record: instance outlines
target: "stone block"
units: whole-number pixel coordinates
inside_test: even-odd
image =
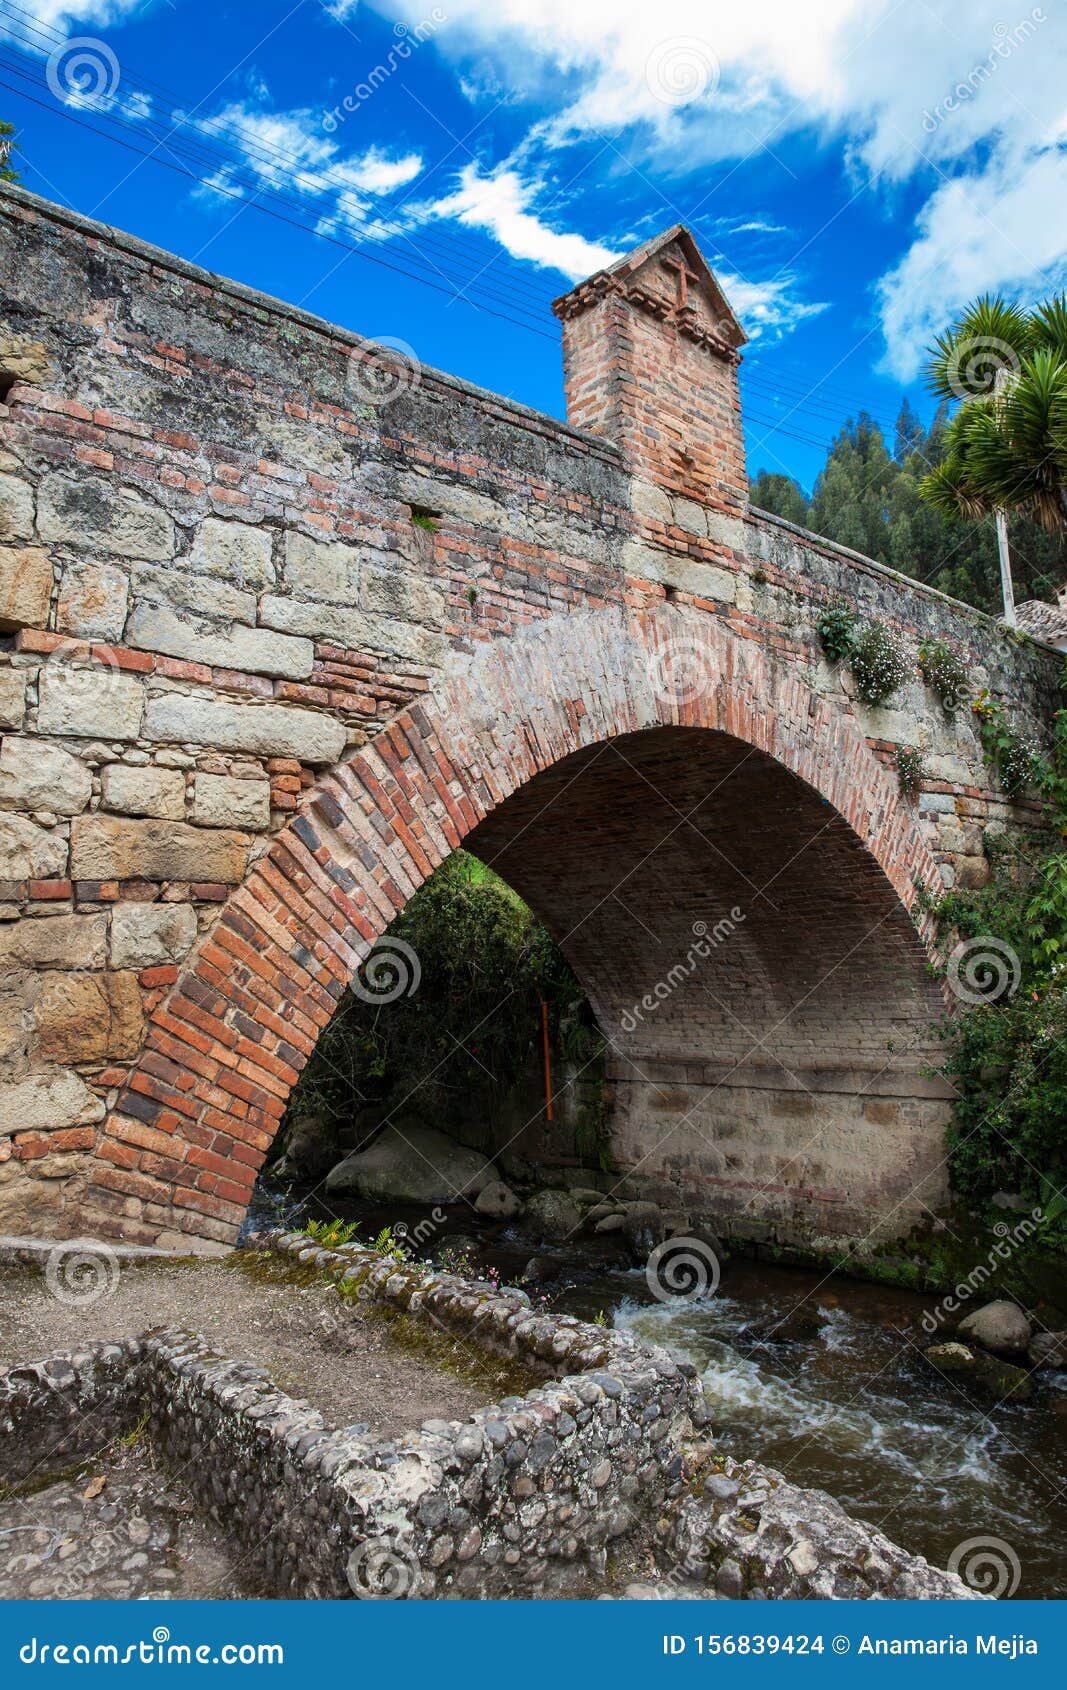
[[[111,934],[111,959],[113,967],[137,969],[176,963],[188,953],[197,935],[196,913],[191,905],[179,903],[144,904],[129,902],[117,905],[112,915]]]
[[[190,743],[269,756],[291,757],[312,765],[330,764],[339,760],[347,739],[343,724],[332,716],[292,705],[239,703],[200,694],[166,692],[149,699],[145,728],[147,738],[174,743]]]
[[[0,631],[12,631],[24,627],[43,627],[47,624],[53,581],[53,569],[47,552],[39,547],[20,548],[0,545]]]
[[[185,813],[185,778],[180,770],[114,763],[106,766],[101,775],[102,803],[107,809],[125,814],[181,821]]]
[[[60,1068],[35,1074],[13,1083],[0,1083],[0,1137],[27,1131],[50,1131],[100,1121],[105,1115],[104,1103],[89,1088],[79,1075],[67,1069]]]
[[[287,590],[301,598],[321,599],[343,606],[354,606],[358,601],[361,577],[361,554],[359,548],[339,541],[316,540],[296,531],[286,534],[284,574]]]
[[[276,572],[272,559],[273,531],[245,523],[209,517],[202,522],[195,535],[191,554],[187,560],[188,566],[198,572],[217,577],[257,590],[273,586],[276,580]]]
[[[182,659],[240,671],[299,680],[308,678],[315,662],[312,640],[270,630],[236,624],[223,628],[177,610],[148,603],[136,603],[126,635],[127,643],[137,648],[162,653]]]
[[[137,1054],[143,1033],[143,1016],[140,990],[134,972],[53,972],[43,981],[34,1010],[34,1053],[50,1062],[69,1063],[108,1059],[129,1059]]]
[[[398,560],[396,567],[382,568],[366,567],[363,572],[360,601],[363,608],[376,614],[417,622],[440,623],[445,615],[445,594],[441,588]]]
[[[140,736],[145,691],[141,681],[118,670],[75,667],[71,662],[49,661],[40,673],[38,725],[41,732],[52,735],[113,740],[135,740]]]
[[[178,822],[126,819],[99,814],[77,818],[71,826],[71,878],[91,880],[203,881],[237,884],[244,878],[250,840],[245,834],[223,830],[208,830]]]
[[[175,548],[175,529],[172,519],[164,510],[137,491],[90,474],[79,476],[59,471],[43,479],[38,490],[37,530],[43,540],[70,545],[80,550],[159,562],[172,558]]]
[[[260,621],[266,626],[323,639],[354,652],[374,651],[404,658],[422,665],[433,666],[441,662],[447,649],[443,635],[419,625],[367,611],[333,604],[304,602],[265,594],[260,607]]]
[[[0,473],[0,541],[31,539],[33,532],[34,510],[32,491],[29,484],[14,476]]]
[[[23,917],[0,928],[0,962],[5,966],[72,969],[102,968],[106,960],[107,936],[107,917],[102,913]]]
[[[26,671],[14,667],[0,668],[0,729],[19,729],[22,725],[25,713]]]
[[[254,625],[256,620],[256,595],[215,576],[204,575],[178,568],[161,569],[137,564],[132,573],[133,594],[136,601],[169,607],[180,614],[204,617],[216,624],[233,622]]]
[[[207,826],[234,826],[256,830],[264,830],[270,823],[270,783],[265,779],[240,779],[200,772],[196,778],[192,815],[194,821]]]
[[[86,808],[91,796],[91,774],[85,764],[65,750],[37,739],[14,737],[8,734],[0,747],[0,808],[29,811],[44,810],[63,816],[76,815]]]
[[[3,328],[0,332],[0,367],[17,381],[32,385],[46,386],[51,381],[52,371],[44,343]]]
[[[63,570],[58,599],[56,623],[58,631],[81,638],[117,641],[122,638],[128,607],[129,580],[125,571],[116,566],[102,563],[67,564]]]
[[[66,837],[58,832],[48,831],[26,818],[15,814],[0,814],[0,880],[20,881],[32,878],[53,878],[63,876],[67,863],[68,849]]]

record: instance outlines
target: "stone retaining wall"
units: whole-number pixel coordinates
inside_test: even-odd
[[[609,1547],[634,1533],[650,1541],[656,1521],[665,1595],[676,1573],[731,1596],[880,1595],[966,1596],[966,1587],[851,1520],[821,1493],[795,1491],[772,1473],[722,1462],[706,1477],[709,1451],[692,1441],[709,1417],[695,1369],[657,1348],[566,1316],[533,1313],[526,1294],[400,1265],[353,1245],[331,1251],[293,1234],[261,1237],[254,1242],[332,1276],[343,1291],[541,1369],[549,1378],[522,1398],[507,1398],[460,1422],[428,1421],[418,1430],[384,1443],[351,1428],[330,1431],[319,1412],[286,1396],[258,1369],[220,1357],[189,1332],[164,1331],[0,1374],[0,1471],[10,1483],[88,1454],[147,1411],[157,1445],[280,1596],[390,1595],[404,1597],[537,1595],[555,1570],[573,1566],[603,1577]]]

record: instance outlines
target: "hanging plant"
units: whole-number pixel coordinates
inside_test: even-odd
[[[825,609],[815,626],[824,652],[829,661],[837,663],[846,660],[853,649],[855,617],[843,600],[834,600]]]
[[[898,780],[901,792],[906,798],[912,798],[917,792],[926,776],[926,770],[921,752],[915,749],[901,748],[897,755]]]
[[[909,673],[908,658],[901,644],[889,628],[881,622],[871,622],[855,640],[851,655],[851,665],[860,699],[870,705],[882,705],[905,683]]]
[[[969,690],[969,677],[967,665],[957,650],[945,640],[923,641],[919,648],[918,657],[919,669],[924,679],[937,696],[945,712],[950,715],[958,708]]]

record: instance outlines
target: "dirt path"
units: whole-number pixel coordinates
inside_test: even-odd
[[[396,1342],[386,1322],[341,1303],[336,1291],[320,1279],[305,1283],[300,1272],[239,1253],[221,1260],[124,1262],[111,1293],[85,1306],[59,1300],[37,1267],[0,1266],[0,1366],[8,1366],[168,1324],[198,1333],[223,1354],[261,1367],[280,1389],[317,1407],[331,1428],[365,1423],[375,1435],[390,1437],[432,1418],[461,1419],[513,1387],[492,1362],[459,1340],[434,1339],[428,1355]]]

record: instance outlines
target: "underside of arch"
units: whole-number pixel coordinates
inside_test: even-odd
[[[924,943],[908,915],[920,886],[936,886],[935,868],[910,813],[847,712],[815,696],[797,673],[704,615],[669,608],[651,612],[590,611],[550,618],[461,660],[440,684],[324,778],[226,905],[150,1022],[144,1045],[104,1125],[83,1209],[85,1224],[146,1244],[230,1243],[298,1075],[365,953],[428,875],[463,841],[490,857],[549,922],[587,987],[612,1042],[619,1159],[641,1181],[711,1215],[799,1231],[900,1230],[943,1192],[939,1150],[945,1099],[920,1075],[941,1001],[926,976]],[[733,923],[683,980],[694,926]],[[674,982],[655,1010],[633,1013],[668,975]]]

